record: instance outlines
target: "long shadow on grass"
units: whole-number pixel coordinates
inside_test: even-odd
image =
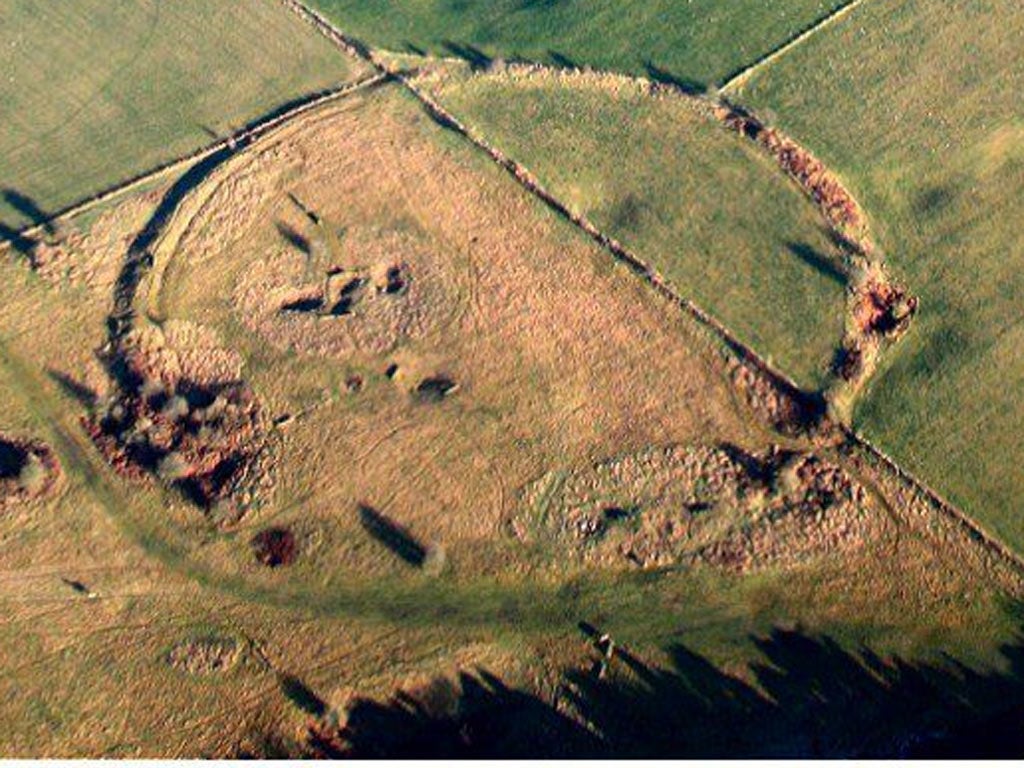
[[[847,284],[847,276],[834,260],[819,252],[807,243],[789,242],[786,248],[797,258],[823,276],[843,287]]]
[[[30,221],[32,225],[41,226],[47,234],[54,234],[54,228],[51,222],[51,215],[39,206],[31,197],[11,188],[4,188],[0,193],[0,197],[8,205]]]
[[[63,392],[71,397],[87,410],[95,406],[97,399],[97,393],[89,387],[65,373],[49,367],[46,371],[49,378],[57,384]]]
[[[644,68],[649,78],[654,81],[664,85],[669,85],[678,89],[684,93],[692,95],[701,95],[707,90],[707,84],[698,80],[676,75],[669,71],[655,65],[651,60],[644,62]]]
[[[568,56],[555,50],[548,50],[548,57],[554,65],[566,69],[578,69],[580,68],[579,64],[575,60]]]
[[[0,243],[6,242],[10,244],[14,251],[31,263],[34,261],[34,251],[38,241],[31,237],[24,235],[18,230],[0,222]]]
[[[421,567],[426,559],[427,549],[419,542],[404,528],[390,520],[371,506],[364,504],[360,504],[358,509],[360,518],[360,523],[369,535],[388,549],[406,563],[414,567]]]
[[[296,249],[307,255],[311,254],[311,245],[309,239],[304,236],[288,225],[282,222],[277,222],[276,227],[283,240]]]
[[[340,731],[316,731],[302,750],[307,756],[375,758],[674,757],[692,758],[747,757],[1004,757],[1024,755],[1024,708],[1018,703],[1024,690],[1024,648],[1019,641],[1002,649],[1009,668],[1005,673],[975,671],[947,657],[938,662],[912,662],[896,657],[883,658],[866,649],[850,653],[830,638],[777,629],[766,636],[751,638],[761,657],[749,665],[742,677],[726,673],[708,659],[680,644],[670,649],[671,663],[662,667],[651,666],[628,652],[618,651],[606,678],[582,671],[572,673],[553,701],[511,688],[485,671],[462,675],[455,681],[440,679],[414,693],[400,691],[384,704],[362,698],[354,702]]]
[[[445,49],[453,55],[467,62],[472,70],[479,70],[486,69],[492,64],[492,58],[484,52],[471,44],[446,40],[441,42]]]

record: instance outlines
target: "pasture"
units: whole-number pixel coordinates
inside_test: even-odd
[[[561,65],[575,65],[664,77],[700,91],[717,84],[845,4],[842,0],[693,0],[684,3],[666,0],[624,3],[613,0],[586,0],[582,2],[525,2],[521,0],[411,0],[317,0],[311,3],[341,28],[372,45],[401,52],[456,56],[479,64],[489,58],[523,59]]]
[[[973,664],[1002,663],[996,646],[1013,625],[991,562],[968,538],[901,518],[899,535],[873,490],[850,511],[823,512],[876,521],[830,557],[807,547],[736,573],[717,561],[631,573],[628,560],[580,541],[515,534],[527,491],[553,472],[568,479],[547,505],[549,522],[579,507],[578,488],[626,507],[632,485],[607,488],[606,457],[624,457],[644,494],[633,499],[654,514],[658,484],[679,495],[681,464],[659,469],[644,458],[648,446],[727,442],[759,450],[771,438],[732,393],[714,342],[464,144],[443,132],[392,86],[313,113],[227,162],[185,198],[158,243],[154,268],[139,290],[140,323],[172,342],[182,367],[241,355],[243,375],[278,426],[277,483],[242,522],[224,527],[156,478],[125,476],[106,467],[77,423],[91,391],[109,399],[111,385],[94,357],[123,251],[107,246],[141,226],[167,187],[129,199],[69,232],[57,263],[84,268],[33,272],[20,260],[3,263],[2,362],[4,429],[34,432],[54,445],[66,473],[60,493],[3,516],[2,599],[10,608],[3,628],[12,695],[0,710],[9,753],[93,755],[228,754],[302,742],[316,702],[343,709],[356,693],[375,695],[477,665],[538,693],[552,676],[587,664],[589,644],[574,626],[594,622],[655,666],[673,664],[663,653],[683,630],[689,648],[747,680],[773,629],[783,624],[925,662],[938,646]],[[269,569],[254,561],[250,542],[268,528],[294,533],[298,555],[293,564]],[[719,541],[742,503],[726,492],[699,541]],[[858,483],[873,471],[834,455]],[[315,312],[302,302],[318,298],[343,312]],[[426,378],[457,383],[457,389],[421,388]],[[793,688],[793,713],[813,705]],[[362,292],[341,292],[350,279],[366,279]],[[641,361],[650,343],[662,354]]]
[[[227,4],[203,0],[115,3],[93,0],[71,3],[42,3],[29,0],[6,2],[0,17],[6,36],[0,59],[0,108],[5,120],[0,136],[0,225],[19,228],[148,169],[210,143],[290,101],[338,85],[359,72],[361,68],[308,29],[279,3],[248,0]]]
[[[1024,35],[1024,12],[1014,2],[951,3],[916,0],[901,4],[867,3],[760,72],[734,97],[763,111],[825,159],[846,181],[864,205],[891,267],[921,298],[921,311],[909,335],[892,351],[855,412],[856,425],[902,463],[1020,551],[1024,546],[1022,449],[1024,365],[1020,303],[1024,290],[1024,258],[1017,223],[1024,212],[1020,191],[1024,188],[1024,112],[1018,97],[1024,78],[1019,52]]]
[[[531,170],[550,191],[657,270],[682,294],[719,318],[744,341],[809,390],[821,385],[843,328],[845,278],[842,256],[831,242],[815,207],[750,143],[719,125],[691,101],[669,94],[654,96],[627,80],[606,76],[512,72],[441,78],[432,86],[442,101],[486,139]]]
[[[1020,697],[1022,567],[937,509],[926,496],[857,445],[811,431],[776,432],[767,416],[781,394],[739,362],[734,351],[468,142],[394,79],[362,87],[243,144],[214,154],[177,176],[165,174],[30,241],[0,247],[0,718],[3,756],[302,756],[428,754],[452,745],[476,755],[761,756],[890,754],[951,728],[983,731],[986,720]],[[479,131],[532,168],[563,200],[612,231],[803,383],[813,387],[842,328],[842,287],[828,269],[835,257],[815,209],[769,160],[676,97],[657,98],[589,76],[517,80],[495,72],[422,81]],[[60,462],[55,482],[29,494],[11,474],[11,446],[40,440]],[[337,66],[311,30],[295,26],[301,46]],[[1012,143],[990,148],[994,174],[1013,164]],[[559,3],[523,6],[523,16],[572,13]],[[898,270],[887,223],[871,220]]]

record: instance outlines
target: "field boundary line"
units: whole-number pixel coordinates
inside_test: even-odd
[[[308,94],[290,102],[291,106],[282,112],[272,113],[212,143],[153,167],[57,211],[44,220],[32,223],[19,230],[15,236],[30,238],[38,236],[53,225],[71,219],[160,177],[207,158],[217,152],[254,139],[318,107],[384,81],[386,77],[378,71],[337,87]],[[12,238],[0,237],[0,245],[10,242]]]
[[[776,370],[758,353],[741,340],[727,327],[693,301],[680,295],[660,273],[616,239],[603,232],[584,215],[574,211],[546,188],[532,172],[478,135],[422,88],[412,82],[407,73],[391,72],[369,48],[345,35],[321,15],[298,0],[280,0],[287,6],[292,8],[347,50],[363,57],[379,70],[402,84],[428,111],[441,124],[459,134],[487,155],[514,178],[524,188],[561,216],[568,220],[640,276],[663,297],[679,305],[702,324],[712,329],[747,362],[751,362],[764,373],[796,392],[804,392],[789,376]]]
[[[406,73],[390,71],[370,47],[347,35],[322,15],[299,0],[280,0],[286,5],[344,50],[367,61],[381,73],[398,81],[422,104],[439,124],[457,133],[486,154],[527,190],[553,211],[569,221],[633,271],[660,295],[682,309],[702,326],[709,329],[739,357],[742,364],[751,365],[776,384],[798,395],[806,394],[791,378],[776,369],[762,356],[743,342],[725,325],[691,300],[682,296],[655,270],[620,242],[600,230],[583,215],[575,212],[542,185],[530,171],[479,136],[423,89],[414,83]],[[901,479],[925,497],[936,510],[950,517],[984,548],[999,557],[1019,573],[1024,575],[1024,558],[1011,550],[972,518],[902,467],[891,457],[850,426],[839,425],[843,434],[881,461]],[[865,0],[853,0],[744,72],[749,72],[788,50],[812,34],[860,5]],[[641,78],[633,78],[653,86],[661,85]]]
[[[866,1],[864,0],[852,0],[837,8],[782,44],[753,62],[729,75],[726,79],[718,88],[718,93],[724,93],[730,89],[745,82],[754,74],[761,69],[768,66],[817,33],[842,19]]]
[[[850,427],[844,430],[849,437],[886,466],[899,478],[923,495],[935,509],[963,528],[970,538],[996,556],[1010,563],[1024,575],[1024,558],[995,536],[989,533],[973,518],[912,473],[905,469],[892,457],[869,439]]]

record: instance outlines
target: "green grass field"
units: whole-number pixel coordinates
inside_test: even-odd
[[[1019,224],[1024,216],[1024,111],[1020,97],[1024,76],[1020,53],[1024,32],[1024,8],[1011,0],[910,0],[901,4],[869,3],[760,72],[737,98],[764,111],[842,174],[866,208],[892,266],[923,299],[917,323],[877,377],[856,412],[856,425],[905,465],[980,520],[1019,551],[1024,551],[1024,473],[1020,472],[1024,454],[1024,326],[1021,321],[1024,278]]]
[[[584,65],[644,74],[648,64],[696,87],[720,82],[845,3],[840,0],[686,0],[645,0],[639,3],[616,0],[549,1],[502,0],[315,0],[314,4],[343,29],[370,44],[396,50],[475,56],[477,52],[490,56]]]
[[[32,0],[12,0],[1,11],[5,40],[0,59],[0,188],[0,223],[14,228],[34,219],[33,206],[48,213],[203,145],[295,99],[346,80],[357,67],[278,3],[249,0],[227,4],[203,0],[120,2],[85,0],[73,3],[45,3]]]
[[[451,724],[433,717],[425,681],[469,671],[526,687],[634,755],[856,756],[897,753],[951,729],[973,730],[978,748],[1000,746],[985,720],[1021,699],[1024,576],[861,454],[813,438],[772,433],[733,386],[717,339],[526,190],[459,133],[440,128],[397,78],[309,112],[209,170],[161,180],[67,221],[38,249],[40,264],[0,247],[0,437],[31,436],[51,445],[63,469],[51,495],[0,502],[0,757],[202,757],[296,744],[316,726],[347,721],[357,696],[395,702],[405,716],[380,719],[384,747],[426,723],[435,737]],[[1024,262],[1016,234],[1024,172],[1024,110],[1019,105],[1024,14],[1005,0],[912,0],[865,5],[763,70],[740,95],[835,167],[863,204],[894,271],[923,299],[913,330],[889,356],[855,415],[862,430],[1020,549],[1024,533],[1013,507],[1021,488]],[[843,329],[844,279],[818,210],[759,149],[675,97],[654,97],[615,75],[527,75],[513,67],[474,75],[441,63],[417,82],[489,141],[529,168],[554,195],[630,248],[804,387],[817,386]],[[191,149],[302,94],[340,82],[361,70],[272,0],[13,1],[0,14],[5,35],[0,102],[0,225],[13,226]],[[320,0],[341,26],[374,44],[445,52],[445,41],[534,58],[569,58],[643,73],[646,54],[677,76],[719,80],[838,4],[821,0],[577,0]],[[725,471],[693,478],[694,503],[682,502],[688,467],[658,475],[648,447],[709,444],[735,451],[809,451],[848,475],[862,513],[877,522],[854,541],[827,527],[816,554],[730,567],[727,561],[598,562],[578,557],[583,545],[517,531],[536,478],[560,477],[608,519],[657,510],[638,489],[661,484],[675,512],[719,513],[709,502]],[[146,356],[192,368],[234,351],[265,419],[276,481],[240,521],[226,525],[151,474],[120,473],[91,441],[81,418],[118,396],[103,354],[113,295],[130,291],[134,325],[170,339],[175,322],[193,329]],[[546,749],[552,735],[511,706],[476,713],[460,739],[512,730],[521,749]],[[295,564],[267,570],[253,559],[252,535],[274,525],[297,532],[301,549]],[[172,652],[203,638],[234,641],[238,657],[221,670],[176,666]],[[758,482],[736,486],[744,537],[769,515],[789,515]],[[295,312],[291,305],[316,290],[327,307],[349,295],[351,312]],[[419,398],[423,381],[443,374],[459,386],[448,400]],[[356,517],[365,500],[398,525],[389,538]],[[404,557],[397,537],[442,553],[436,569]],[[802,527],[827,514],[811,497],[831,494],[825,479],[798,508]],[[607,631],[617,645],[604,676],[593,639]],[[150,267],[127,245],[141,230],[150,236]],[[618,486],[613,507],[596,494],[605,478]],[[573,510],[544,502],[569,532]],[[598,476],[610,456],[639,457]],[[782,471],[770,485],[798,484],[798,472]]]
[[[574,80],[500,75],[471,78],[442,88],[442,101],[491,141],[534,172],[549,189],[662,273],[676,288],[724,322],[744,340],[807,388],[820,384],[835,345],[843,333],[844,278],[828,267],[839,263],[814,208],[756,149],[697,113],[690,105],[677,99],[653,99],[611,79]]]

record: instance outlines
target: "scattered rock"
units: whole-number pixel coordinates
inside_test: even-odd
[[[916,298],[908,295],[906,291],[890,282],[875,279],[870,281],[859,290],[853,309],[853,316],[860,333],[894,337],[905,331],[917,309],[918,303]]]
[[[423,379],[417,386],[415,390],[415,395],[420,402],[439,402],[454,392],[458,389],[458,384],[446,376],[434,376]]]
[[[281,308],[281,312],[302,313],[319,313],[322,309],[324,305],[323,297],[315,296],[313,297],[307,297],[287,302]]]
[[[804,148],[775,129],[764,125],[760,120],[748,111],[735,106],[723,105],[715,109],[715,115],[723,124],[762,146],[788,175],[793,178],[818,205],[826,219],[837,233],[846,237],[851,245],[857,246],[859,250],[871,250],[867,237],[866,219],[858,204],[841,183],[827,168],[824,164]]]
[[[188,350],[181,353],[151,333],[132,331],[108,363],[117,381],[117,392],[98,407],[85,422],[89,435],[111,465],[124,475],[137,478],[152,474],[183,492],[188,499],[206,511],[217,509],[217,522],[222,525],[236,522],[257,500],[260,492],[268,489],[270,481],[269,453],[263,416],[252,389],[234,377],[239,371],[232,354],[215,350],[202,361]]]
[[[342,287],[339,293],[338,299],[333,306],[330,312],[331,315],[338,316],[348,315],[352,313],[362,294],[368,281],[364,278],[357,277],[350,280]]]
[[[407,284],[406,269],[402,266],[394,266],[387,269],[385,280],[384,292],[389,295],[398,295],[405,292],[407,288]]]
[[[865,507],[867,495],[841,468],[814,455],[774,449],[754,455],[732,446],[677,446],[618,457],[566,475],[550,473],[523,490],[517,515],[509,527],[520,538],[532,541],[547,538],[583,560],[612,564],[628,561],[646,568],[685,563],[702,563],[728,570],[746,571],[775,566],[787,566],[826,553],[860,547],[879,532],[884,519]]]
[[[171,667],[194,676],[203,676],[223,673],[234,667],[241,655],[241,647],[235,639],[229,637],[210,636],[190,639],[175,646],[167,655],[166,661]]]
[[[732,379],[752,409],[777,431],[787,435],[800,435],[812,433],[826,428],[826,402],[820,394],[803,392],[775,379],[767,373],[744,363],[734,363],[732,369]]]

